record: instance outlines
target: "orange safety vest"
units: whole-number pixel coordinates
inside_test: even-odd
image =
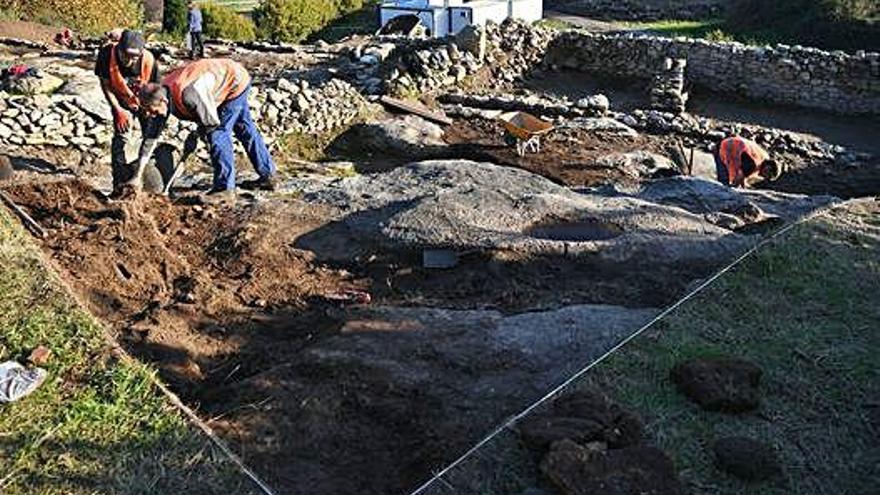
[[[719,157],[727,169],[729,184],[733,184],[737,174],[742,171],[742,157],[743,153],[749,156],[756,166],[754,173],[757,173],[757,167],[770,157],[763,148],[753,141],[737,136],[723,139],[719,146]]]
[[[202,59],[191,63],[168,74],[163,81],[163,85],[169,88],[170,94],[174,107],[181,116],[187,119],[194,119],[184,104],[183,99],[184,90],[202,76],[208,73],[215,75],[213,91],[214,100],[219,104],[240,96],[247,88],[250,81],[250,77],[245,68],[237,62],[227,59]]]
[[[136,85],[134,91],[126,81],[121,72],[117,58],[116,49],[117,43],[111,43],[109,72],[110,74],[110,85],[112,90],[116,97],[122,100],[129,109],[139,107],[140,103],[138,97],[135,91],[148,82],[153,71],[155,60],[152,54],[147,49],[143,50],[141,57],[141,62],[140,73],[136,81]]]

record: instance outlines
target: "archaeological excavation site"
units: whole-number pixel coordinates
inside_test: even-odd
[[[465,27],[450,35],[402,30],[295,43],[206,39],[205,57],[236,61],[251,77],[246,105],[277,169],[267,189],[251,165],[254,143],[230,123],[238,188],[216,194],[218,143],[197,124],[171,112],[134,192],[116,195],[114,116],[94,67],[105,37],[82,38],[66,46],[19,35],[0,38],[0,187],[4,243],[20,242],[50,282],[32,285],[36,295],[55,286],[102,336],[81,364],[64,357],[85,335],[78,329],[53,348],[44,332],[17,336],[43,295],[0,308],[0,361],[22,359],[40,343],[52,352],[45,383],[31,395],[0,407],[0,430],[49,414],[68,425],[83,413],[44,398],[96,382],[92,367],[134,366],[147,377],[140,392],[201,446],[176,461],[178,439],[151,444],[121,441],[90,462],[69,427],[42,426],[32,435],[0,435],[1,488],[16,493],[492,494],[539,495],[718,493],[876,493],[878,448],[877,298],[880,293],[880,53],[671,37],[630,29],[599,31],[511,19]],[[778,173],[741,181],[729,166],[727,139],[760,149]],[[786,261],[805,271],[826,262],[853,267],[855,274],[812,285],[782,281]],[[145,40],[163,75],[191,63],[188,50],[163,38]],[[834,381],[828,396],[847,411],[820,407],[822,394],[804,392],[789,381],[813,373]],[[135,138],[125,142],[125,174],[137,175],[142,117],[130,121]],[[788,334],[783,319],[827,346],[773,344],[769,337]],[[145,412],[136,420],[106,419],[109,431],[167,428]],[[821,440],[832,416],[853,426]],[[849,318],[843,329],[809,326],[827,317]],[[106,412],[113,388],[94,387],[94,399]],[[838,283],[853,284],[828,296],[807,296]],[[3,247],[3,271],[13,274],[10,250]],[[838,348],[869,355],[837,360]],[[42,413],[11,412],[39,402]],[[769,295],[811,300],[772,303]],[[738,284],[748,274],[757,280],[750,290]]]

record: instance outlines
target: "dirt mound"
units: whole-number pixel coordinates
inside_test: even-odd
[[[268,222],[261,208],[228,209],[205,205],[174,204],[165,197],[145,195],[132,202],[113,203],[81,181],[66,181],[8,188],[7,193],[49,232],[44,244],[94,313],[111,324],[134,353],[160,365],[167,380],[185,389],[197,382],[211,378],[216,361],[237,348],[242,337],[226,330],[254,311],[253,306],[306,307],[305,299],[335,290],[346,279],[340,273],[312,266],[309,254],[288,246],[298,228],[307,229],[310,222],[321,222],[314,212],[286,210],[274,213]],[[296,221],[277,222],[286,216],[295,217]]]
[[[699,358],[676,365],[670,372],[671,378],[681,392],[706,410],[737,413],[756,409],[759,404],[758,387],[762,374],[761,368],[751,362],[739,359],[717,358]]]
[[[655,495],[671,495],[683,492],[672,462],[662,451],[652,447],[638,446],[606,451],[583,447],[569,440],[564,440],[555,444],[542,462],[541,469],[565,495],[584,495],[601,493],[611,495],[628,495],[632,494]]]
[[[561,398],[555,401],[551,412],[530,417],[518,427],[524,441],[534,450],[543,451],[556,442],[567,439],[584,445],[590,442],[603,442],[612,448],[620,448],[639,444],[643,435],[643,425],[636,416],[620,407],[598,392],[590,391],[582,391]]]

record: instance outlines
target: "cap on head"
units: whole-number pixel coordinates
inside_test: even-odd
[[[118,45],[119,49],[130,55],[137,55],[141,54],[145,46],[145,41],[143,36],[140,32],[131,30],[124,30],[122,34]]]
[[[760,172],[761,176],[770,181],[774,181],[778,179],[781,175],[782,170],[780,164],[774,160],[768,159],[761,163]]]

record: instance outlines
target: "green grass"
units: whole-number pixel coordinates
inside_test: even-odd
[[[628,28],[636,30],[647,31],[660,36],[673,37],[703,38],[718,41],[732,41],[733,38],[724,32],[725,25],[725,21],[721,19],[711,19],[707,20],[696,21],[678,20],[664,20],[648,22],[630,22],[623,24]]]
[[[535,23],[536,26],[550,29],[563,30],[573,29],[576,27],[570,23],[560,19],[550,18],[545,18],[540,20]]]
[[[81,494],[250,493],[250,485],[234,467],[215,453],[204,436],[195,430],[172,408],[151,382],[152,369],[113,357],[99,324],[70,298],[54,274],[45,267],[38,248],[5,208],[0,208],[0,324],[0,360],[16,359],[22,362],[36,345],[47,345],[54,353],[47,367],[50,376],[36,392],[12,404],[0,405],[0,493],[7,495],[60,494]]]
[[[877,463],[880,451],[867,417],[880,392],[880,305],[880,224],[876,205],[871,211],[854,208],[833,211],[800,226],[761,250],[585,375],[574,387],[598,388],[644,418],[651,441],[670,454],[689,493],[724,494],[756,494],[875,493],[880,474]],[[729,356],[750,359],[764,369],[759,412],[735,415],[705,412],[678,393],[668,377],[671,367],[686,359],[705,356]],[[514,493],[538,481],[535,464],[506,432],[500,440],[480,450],[479,456],[445,478],[455,486],[463,479],[482,480],[480,494]],[[716,469],[709,447],[716,438],[728,435],[746,436],[768,442],[778,451],[785,473],[782,478],[764,483],[746,484]]]

